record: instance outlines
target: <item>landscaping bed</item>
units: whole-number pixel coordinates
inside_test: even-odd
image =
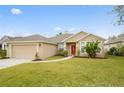
[[[64,56],[53,56],[46,59],[49,60],[54,60],[58,59],[65,58]]]

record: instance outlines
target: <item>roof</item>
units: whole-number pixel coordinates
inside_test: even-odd
[[[48,43],[57,44],[51,40],[50,39],[45,37],[41,35],[36,34],[34,35],[27,36],[25,37],[13,38],[7,42],[25,42],[23,41],[32,42],[30,41],[35,42],[44,42]]]
[[[97,35],[91,34],[92,35],[101,39],[105,41],[105,40],[107,40],[102,37]]]
[[[83,31],[80,32],[79,32],[76,34],[70,34],[66,33],[64,34],[58,35],[48,38],[41,35],[37,34],[32,35],[23,37],[10,37],[8,36],[2,37],[5,38],[6,37],[7,39],[6,43],[7,42],[10,43],[23,42],[43,42],[47,43],[56,44],[64,41],[72,37],[73,37],[78,34],[81,33],[87,34],[86,35],[86,36],[89,35],[89,34]],[[104,38],[98,37],[102,39]],[[82,37],[83,39],[84,37],[84,36]]]
[[[80,33],[87,34],[89,33],[82,31],[79,32],[75,34],[70,35],[72,36],[66,38],[61,41],[62,42],[64,42],[69,39],[75,36]]]
[[[118,43],[123,42],[124,42],[124,38],[117,38],[119,39],[109,40],[105,43],[105,45]]]
[[[57,43],[58,43],[69,37],[73,35],[74,34],[70,34],[66,33],[66,34],[59,35],[49,38],[51,40]]]
[[[66,38],[63,40],[61,41],[63,42],[77,35],[78,34],[83,34],[81,38],[78,40],[77,41],[81,40],[81,39],[85,38],[90,35],[92,35],[99,38],[104,41],[105,41],[105,39],[99,36],[85,32],[86,31],[81,31],[77,33],[70,36],[71,37]]]
[[[0,39],[0,44],[2,44],[2,43],[7,41],[13,38],[14,37],[7,36],[5,36]]]

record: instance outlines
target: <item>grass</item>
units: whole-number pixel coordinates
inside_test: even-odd
[[[61,62],[45,63],[27,63],[4,69],[0,70],[0,86],[30,86],[28,87],[35,86],[33,87],[40,86],[46,86],[44,87],[51,86],[55,86],[53,87],[62,86],[77,86],[75,87],[82,86],[124,86],[124,57],[118,57],[110,56],[109,59],[97,59],[79,58],[72,58],[72,59]]]
[[[52,56],[54,57],[49,57],[48,60],[54,60],[64,58],[64,56]]]

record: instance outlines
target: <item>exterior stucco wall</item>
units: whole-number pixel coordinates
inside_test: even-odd
[[[46,57],[54,56],[56,54],[57,50],[57,46],[55,45],[50,44],[42,43],[40,47],[39,48],[39,56],[43,59],[48,58]]]
[[[39,43],[9,43],[7,47],[7,56],[11,58],[15,57],[16,58],[29,58],[34,59],[35,57],[35,53],[36,55],[37,51],[40,57],[40,58],[44,58],[42,59],[55,55],[57,50],[57,46],[52,44],[40,43],[40,46]]]
[[[104,46],[103,45],[104,41],[103,40],[92,35],[87,36],[86,38],[82,39],[81,40],[77,42],[77,52],[78,52],[78,49],[79,51],[81,47],[80,43],[83,42],[90,42],[97,41],[97,40],[101,43],[99,45],[101,49],[101,52],[99,53],[97,53],[97,57],[103,57],[104,55]],[[87,57],[88,56],[86,52],[84,53],[82,53],[80,52],[80,56],[83,56]],[[78,54],[78,53],[77,53],[77,54]]]
[[[85,41],[90,42],[98,40],[99,41],[104,41],[99,38],[93,35],[90,35],[80,40],[81,42],[82,40]]]

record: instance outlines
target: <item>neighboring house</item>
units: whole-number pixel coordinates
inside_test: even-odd
[[[104,49],[103,47],[104,39],[98,36],[84,32],[83,31],[76,34],[65,34],[59,35],[49,38],[44,37],[40,35],[35,35],[24,37],[16,38],[10,39],[12,40],[7,41],[7,53],[8,57],[13,58],[29,58],[33,59],[34,58],[36,53],[43,59],[47,58],[48,57],[52,56],[56,54],[57,50],[61,49],[66,50],[69,52],[69,55],[73,55],[78,56],[76,55],[83,56],[87,56],[87,54],[84,50],[83,46],[85,46],[87,42],[92,42],[97,40],[101,43],[99,45],[101,49],[102,50],[97,53],[97,56],[102,57],[104,56]],[[80,52],[80,55],[77,53]]]
[[[6,44],[7,46],[6,42],[10,40],[11,39],[13,38],[9,36],[5,36],[1,38],[0,41],[0,49],[5,50],[7,50]]]
[[[115,47],[121,46],[124,45],[124,38],[117,38],[119,39],[109,40],[103,44],[105,45],[104,46],[105,50],[109,51],[110,48]]]

